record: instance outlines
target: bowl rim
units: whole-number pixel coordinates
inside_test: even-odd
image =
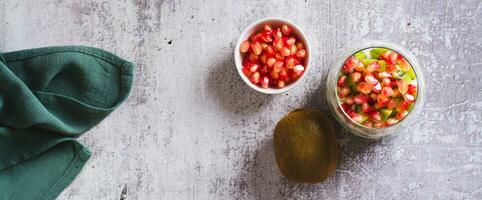
[[[415,56],[410,52],[397,44],[389,42],[374,40],[369,40],[354,46],[353,48],[349,48],[342,52],[341,56],[330,71],[328,77],[326,84],[327,88],[327,94],[328,102],[330,102],[329,107],[332,113],[339,122],[352,133],[366,138],[377,139],[385,136],[392,135],[398,130],[406,125],[411,123],[420,112],[423,106],[425,99],[425,81],[421,66]],[[351,56],[358,52],[363,50],[377,47],[384,48],[394,51],[402,55],[411,65],[417,77],[417,84],[418,94],[413,108],[402,121],[392,126],[381,128],[374,128],[366,127],[356,122],[349,118],[346,112],[342,110],[340,114],[354,124],[353,127],[348,127],[348,124],[340,119],[338,113],[334,110],[342,107],[337,96],[336,85],[332,92],[331,90],[332,84],[336,84],[336,81],[330,81],[336,79],[339,74],[344,62]],[[365,129],[372,134],[369,135],[362,134],[360,129]],[[334,95],[334,99],[330,99],[330,95]],[[333,105],[331,101],[335,101]],[[336,108],[333,106],[336,105]]]
[[[284,93],[292,89],[300,84],[306,77],[311,68],[311,50],[308,38],[302,29],[294,23],[286,19],[279,17],[266,17],[253,22],[246,27],[240,35],[235,46],[234,50],[235,66],[240,76],[245,83],[251,88],[261,93],[268,94],[277,94]],[[258,25],[269,22],[273,22],[274,21],[291,26],[297,32],[296,34],[299,38],[304,44],[307,55],[305,61],[306,64],[304,73],[294,82],[282,88],[262,88],[252,83],[248,78],[242,71],[242,64],[241,53],[239,50],[241,43],[245,41],[255,30],[254,30]]]

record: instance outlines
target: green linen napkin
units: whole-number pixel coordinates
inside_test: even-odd
[[[73,180],[80,171],[90,156],[90,151],[80,144],[75,138],[95,126],[126,99],[130,91],[133,79],[133,64],[103,50],[89,47],[75,46],[64,46],[33,49],[0,54],[0,200],[55,199]]]

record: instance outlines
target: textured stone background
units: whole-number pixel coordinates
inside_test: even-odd
[[[130,199],[477,199],[482,199],[482,6],[481,0],[461,1],[383,1],[379,0],[345,1],[332,0],[326,1],[303,0],[268,1],[262,0],[237,1],[137,0],[130,1],[48,0],[7,0],[0,3],[0,51],[6,51],[53,45],[81,44],[107,49],[137,63],[135,86],[128,101],[98,126],[79,139],[93,151],[93,156],[77,179],[60,195],[59,199],[118,199],[124,183],[128,185]],[[328,114],[324,91],[327,72],[333,65],[340,50],[367,39],[377,39],[398,43],[414,52],[424,67],[428,90],[425,108],[412,128],[396,136],[376,141],[366,140],[349,134],[336,124],[341,151],[339,168],[333,176],[324,183],[309,185],[291,183],[282,178],[275,163],[272,148],[272,132],[275,124],[287,111],[302,107],[316,107]],[[304,83],[287,94],[268,96],[251,91],[237,75],[233,62],[233,48],[240,33],[249,23],[266,16],[280,16],[292,20],[305,30],[314,48],[313,67]]]

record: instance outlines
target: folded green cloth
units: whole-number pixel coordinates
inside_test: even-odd
[[[103,50],[94,48],[78,46],[68,46],[64,47],[51,47],[12,52],[0,54],[0,200],[55,199],[73,180],[80,171],[90,156],[90,151],[74,139],[94,126],[95,126],[126,99],[130,91],[133,79],[133,64]]]

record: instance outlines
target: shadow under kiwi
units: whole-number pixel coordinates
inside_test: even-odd
[[[207,85],[209,94],[214,97],[216,102],[219,102],[220,107],[227,112],[239,115],[249,115],[258,112],[270,102],[272,101],[274,95],[264,94],[256,91],[249,87],[241,78],[236,68],[233,55],[230,54],[223,57],[224,58],[212,66],[211,65],[207,80]]]

